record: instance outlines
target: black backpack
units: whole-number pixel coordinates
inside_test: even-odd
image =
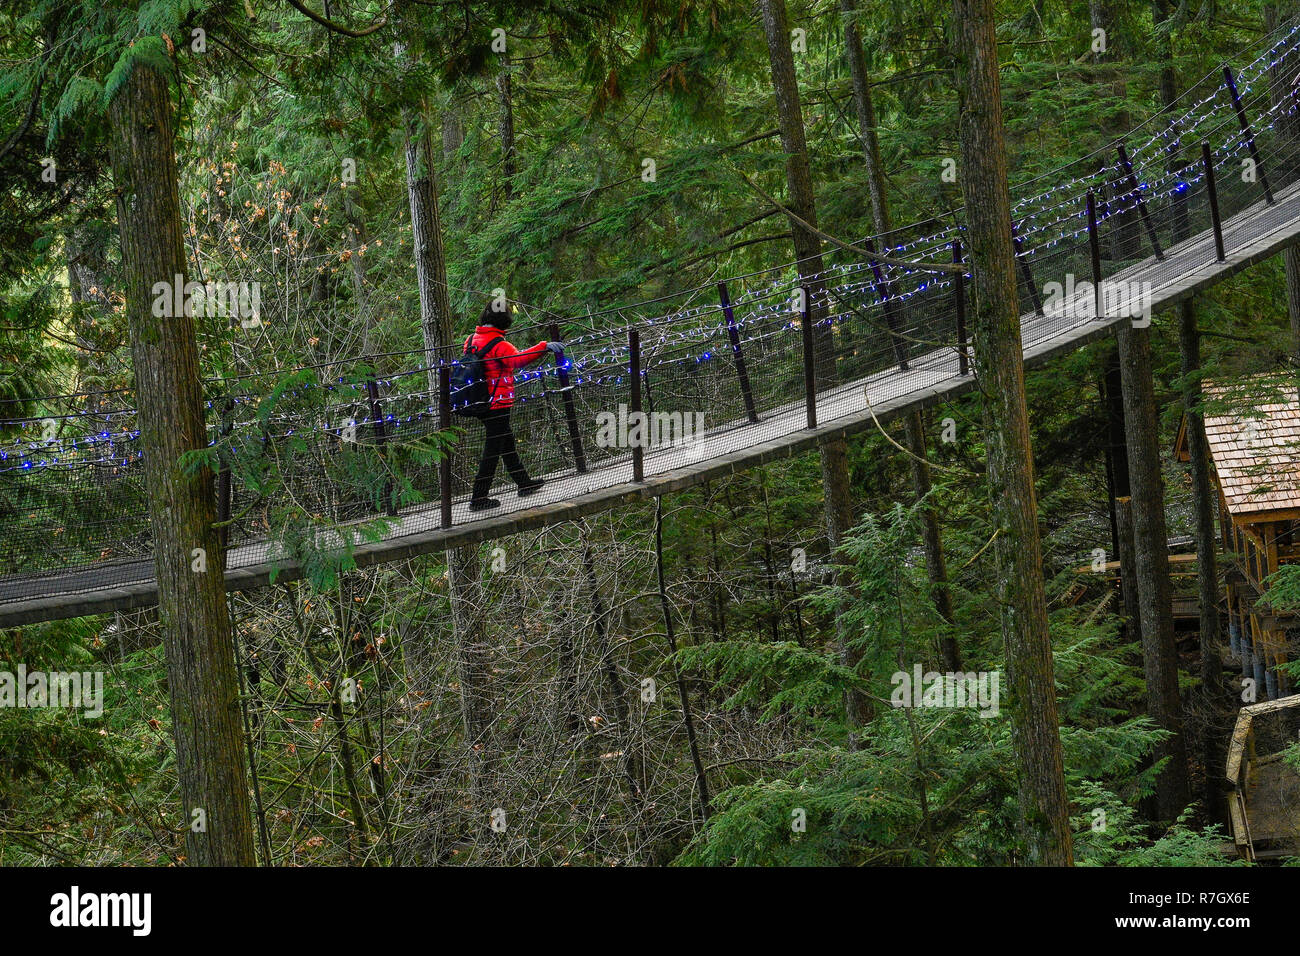
[[[461,361],[452,367],[450,375],[450,396],[452,413],[466,417],[481,418],[490,411],[491,390],[488,379],[485,359],[502,337],[496,336],[480,348],[471,350],[468,338]]]

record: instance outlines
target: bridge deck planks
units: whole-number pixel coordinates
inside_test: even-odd
[[[686,488],[742,470],[807,451],[825,441],[862,432],[909,411],[955,397],[976,387],[972,375],[960,376],[955,349],[942,348],[912,360],[910,371],[888,370],[818,393],[818,429],[807,429],[802,402],[768,412],[756,426],[738,422],[710,432],[693,456],[681,449],[649,450],[645,457],[645,483],[632,483],[630,460],[616,460],[585,475],[554,475],[535,497],[519,500],[509,497],[500,511],[471,518],[466,499],[454,503],[452,528],[439,528],[437,501],[403,510],[391,534],[379,543],[358,543],[353,556],[361,568],[540,528]],[[1111,281],[1151,281],[1153,310],[1164,308],[1275,254],[1300,239],[1300,183],[1281,192],[1271,208],[1260,201],[1223,224],[1227,261],[1216,262],[1212,235],[1208,230],[1167,250],[1164,262],[1149,258],[1107,278]],[[0,627],[148,606],[157,602],[151,558],[145,557],[37,574],[0,577]],[[1080,293],[1061,308],[1022,317],[1025,365],[1032,368],[1112,332],[1121,319],[1096,319],[1090,294]],[[266,586],[277,563],[281,566],[277,581],[300,578],[302,570],[291,562],[277,562],[264,540],[233,547],[227,555],[226,585],[230,591]]]

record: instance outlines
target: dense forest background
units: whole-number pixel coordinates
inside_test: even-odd
[[[822,467],[812,453],[669,497],[473,548],[471,626],[453,627],[453,556],[433,555],[365,570],[322,559],[306,579],[229,595],[258,859],[267,864],[1014,864],[1024,859],[1009,722],[969,711],[890,708],[891,674],[957,659],[966,671],[1005,667],[979,400],[973,395],[924,413],[933,490],[918,504],[903,421],[848,442],[854,525],[837,557],[827,543]],[[253,328],[200,316],[195,335],[207,379],[421,348],[424,334],[412,196],[431,190],[446,277],[452,335],[464,337],[493,289],[505,288],[531,318],[557,319],[564,335],[618,316],[610,311],[793,261],[791,222],[744,181],[785,197],[788,183],[763,19],[773,3],[636,0],[596,4],[152,0],[136,4],[35,0],[0,13],[0,390],[8,418],[43,415],[43,396],[128,389],[134,383],[106,104],[131,56],[155,58],[170,79],[186,258],[200,274],[262,284],[261,323]],[[1152,805],[1162,732],[1148,715],[1142,661],[1109,583],[1078,571],[1110,544],[1103,380],[1116,345],[1107,338],[1026,375],[1063,755],[1076,863],[1115,865],[1221,864],[1224,822],[1208,809],[1210,740],[1235,702],[1230,684],[1200,694],[1196,641],[1179,646],[1193,801],[1172,816]],[[0,864],[167,864],[187,857],[159,614],[142,609],[0,632],[2,666],[105,670],[105,716],[0,709]],[[960,154],[949,3],[787,0],[786,7],[819,227],[851,243],[878,232],[850,53],[861,44],[888,213],[897,224],[927,219],[963,201],[950,161]],[[1012,185],[1100,148],[1160,108],[1162,69],[1189,85],[1294,12],[1280,4],[1005,0],[996,11]],[[1197,297],[1203,379],[1221,381],[1290,368],[1296,354],[1281,256]],[[1160,313],[1150,331],[1170,537],[1193,534],[1189,477],[1170,452],[1184,401],[1176,321]],[[926,514],[939,516],[950,606],[936,603],[925,559]],[[7,510],[1,534],[21,534],[25,514]]]

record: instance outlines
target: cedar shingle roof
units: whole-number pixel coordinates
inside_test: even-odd
[[[1205,415],[1205,427],[1209,450],[1229,512],[1235,516],[1251,515],[1283,509],[1300,509],[1300,407],[1292,390],[1279,397],[1276,388],[1265,390],[1262,403],[1252,402],[1249,382],[1243,386],[1231,389],[1206,383],[1206,398],[1225,399],[1242,409],[1240,413]]]

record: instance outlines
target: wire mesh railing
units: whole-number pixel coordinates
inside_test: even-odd
[[[941,379],[968,374],[973,350],[963,327],[968,282],[964,213],[958,210],[854,244],[884,259],[834,246],[820,256],[578,319],[511,331],[510,339],[522,348],[566,334],[567,348],[516,373],[511,421],[527,471],[560,483],[566,496],[687,466],[734,444],[718,440],[749,428],[753,442],[849,412],[843,396],[871,384],[871,402],[888,402]],[[1151,288],[1215,267],[1217,237],[1228,253],[1297,213],[1280,202],[1300,176],[1300,27],[1293,25],[1242,53],[1237,66],[1206,77],[1118,143],[1017,186],[1012,213],[1026,350],[1118,313],[1140,319]],[[482,450],[483,429],[450,413],[448,383],[463,354],[460,341],[436,349],[387,353],[204,383],[222,536],[236,563],[284,558],[320,541],[321,530],[385,517],[397,523],[379,532],[402,536],[473,519],[467,507]],[[39,403],[43,413],[0,421],[0,576],[11,579],[0,600],[44,591],[45,579],[92,567],[95,588],[127,581],[151,551],[140,434],[129,392],[53,396]],[[531,506],[531,500],[506,494],[499,513]],[[510,477],[499,469],[492,494],[510,490]]]

